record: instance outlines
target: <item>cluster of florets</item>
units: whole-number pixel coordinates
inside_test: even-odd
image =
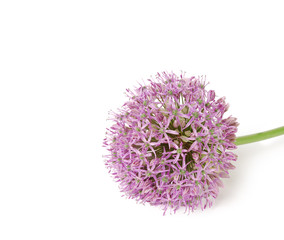
[[[218,196],[219,187],[223,186],[220,178],[228,177],[228,170],[234,168],[232,162],[238,157],[229,150],[236,149],[235,140],[238,125],[235,118],[231,117],[223,118],[224,113],[229,109],[224,98],[215,99],[215,92],[211,90],[205,90],[206,82],[201,78],[192,77],[186,78],[182,75],[164,73],[157,75],[155,80],[149,79],[149,84],[141,85],[133,91],[127,89],[127,95],[129,99],[117,113],[113,113],[112,119],[115,123],[108,129],[104,145],[110,153],[106,157],[106,165],[115,178],[120,184],[121,191],[127,196],[143,203],[148,202],[152,205],[161,205],[165,211],[169,208],[175,211],[182,206],[188,211],[192,211],[199,206],[203,209],[212,205],[213,201]]]

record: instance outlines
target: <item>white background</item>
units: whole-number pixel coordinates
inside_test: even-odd
[[[187,215],[182,213],[164,216],[159,208],[138,204],[133,200],[122,198],[117,185],[112,179],[105,168],[102,156],[105,152],[102,146],[109,110],[121,106],[125,100],[124,90],[161,71],[186,71],[188,75],[206,75],[210,84],[207,89],[215,89],[219,97],[226,96],[231,107],[228,113],[237,117],[240,123],[238,136],[282,126],[284,122],[283,101],[284,62],[283,1],[253,1],[249,0],[227,1],[178,1],[157,0],[131,1],[119,0],[105,1],[25,1],[1,0],[0,5],[0,183],[0,239],[205,239],[284,239],[283,226],[284,205],[283,200],[284,137],[239,147],[236,152],[239,156],[236,166],[212,208]]]

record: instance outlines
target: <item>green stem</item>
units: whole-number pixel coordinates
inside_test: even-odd
[[[275,137],[282,135],[284,135],[284,126],[270,130],[258,133],[244,136],[238,137],[236,139],[236,145],[239,145],[251,143],[264,140],[267,139]]]

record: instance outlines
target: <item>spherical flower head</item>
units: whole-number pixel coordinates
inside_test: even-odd
[[[165,212],[170,209],[175,211],[183,206],[188,213],[199,207],[203,209],[210,207],[218,194],[219,188],[223,186],[221,179],[229,176],[228,170],[235,167],[231,164],[238,157],[230,151],[236,148],[235,141],[238,124],[233,116],[224,118],[224,113],[229,109],[224,97],[217,99],[213,90],[206,91],[206,81],[201,77],[192,77],[188,78],[171,73],[165,73],[157,74],[154,80],[149,79],[149,84],[140,85],[133,91],[127,89],[127,95],[129,99],[117,113],[112,113],[113,124],[107,131],[107,135],[104,141],[104,145],[110,153],[106,157],[105,162],[111,173],[119,183],[121,191],[127,196],[143,203],[147,202],[153,205],[161,205]]]

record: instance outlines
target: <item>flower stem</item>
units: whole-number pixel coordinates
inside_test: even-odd
[[[241,145],[255,142],[260,141],[271,138],[276,137],[282,135],[284,135],[284,126],[281,127],[266,131],[253,134],[239,137],[236,138],[236,140],[235,144],[237,145]]]

